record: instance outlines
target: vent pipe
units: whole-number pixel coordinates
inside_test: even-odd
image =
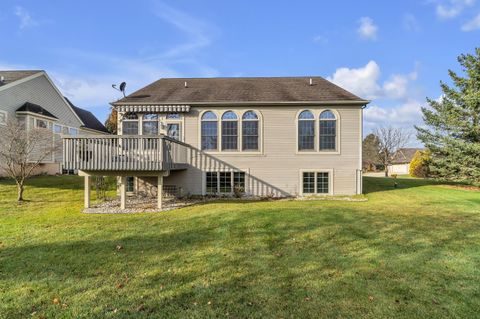
[[[185,81],[184,83],[184,87],[187,88],[188,88],[187,82]]]
[[[309,85],[312,86],[313,84],[313,80],[311,77],[309,80]]]

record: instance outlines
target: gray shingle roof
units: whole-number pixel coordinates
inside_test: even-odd
[[[410,163],[414,156],[417,151],[422,151],[425,149],[419,148],[401,148],[396,151],[394,155],[393,154],[392,164],[399,164]]]
[[[69,99],[65,97],[65,99],[70,105],[74,111],[82,121],[84,123],[84,127],[90,129],[91,129],[102,132],[109,133],[105,126],[89,111],[86,110],[78,107],[73,104]]]
[[[18,112],[29,112],[57,119],[57,117],[39,105],[33,103],[27,102],[20,107],[15,111]]]
[[[167,78],[158,80],[112,104],[145,103],[164,103],[175,104],[223,102],[310,102],[327,101],[368,102],[319,76],[312,77],[306,76],[304,77],[250,77],[228,78]],[[308,85],[311,78],[313,85]],[[184,86],[187,81],[187,87]]]
[[[22,70],[8,71],[4,71],[0,70],[0,79],[3,75],[4,81],[0,82],[0,86],[14,82],[30,76],[40,72],[44,72],[41,70]]]

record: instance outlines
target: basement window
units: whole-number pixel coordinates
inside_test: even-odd
[[[206,172],[205,179],[205,189],[207,194],[232,194],[236,188],[241,189],[242,192],[245,192],[245,172],[240,172]]]
[[[309,172],[302,172],[302,192],[304,195],[313,194],[330,194],[331,192],[330,186],[331,176],[330,172],[324,171],[313,171]]]

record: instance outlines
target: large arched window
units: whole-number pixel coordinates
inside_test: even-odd
[[[315,119],[313,115],[310,111],[306,110],[300,113],[298,117],[298,151],[312,150],[316,149],[315,148]]]
[[[128,112],[130,113],[125,113],[122,118],[122,134],[125,135],[138,135],[138,117],[136,113],[134,113]]]
[[[259,149],[259,122],[257,114],[253,111],[248,111],[243,114],[242,121],[242,150],[249,151],[255,151]]]
[[[336,124],[337,120],[335,115],[331,110],[327,110],[320,113],[319,128],[319,151],[335,151],[337,146],[336,145],[336,130],[337,132]]]
[[[221,128],[222,134],[222,150],[238,150],[238,118],[236,114],[232,111],[228,111],[223,114],[222,119],[222,124]]]
[[[218,146],[218,135],[217,120],[217,116],[212,111],[208,111],[203,114],[201,121],[201,146],[202,150],[217,150]]]

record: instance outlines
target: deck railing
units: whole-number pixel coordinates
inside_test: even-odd
[[[73,170],[98,171],[157,171],[177,169],[186,164],[189,145],[163,135],[159,136],[106,135],[104,136],[65,137],[63,140],[63,163],[64,169]]]

